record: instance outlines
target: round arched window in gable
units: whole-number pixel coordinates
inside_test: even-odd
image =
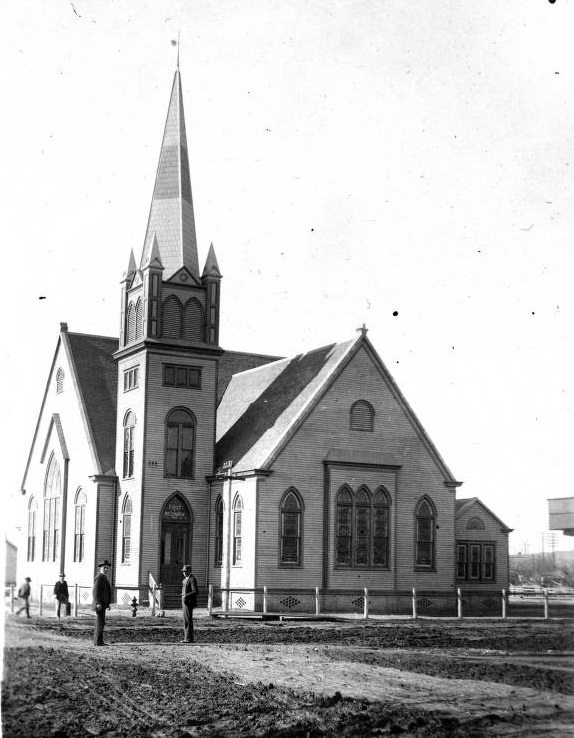
[[[371,404],[365,400],[357,400],[352,406],[350,412],[350,430],[372,432],[374,429],[374,410]]]
[[[481,518],[475,516],[469,519],[466,526],[466,530],[485,530],[485,525]]]
[[[56,374],[56,391],[58,394],[64,392],[64,382],[65,374],[63,368],[59,367]]]

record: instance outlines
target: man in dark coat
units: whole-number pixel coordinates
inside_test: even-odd
[[[61,615],[61,608],[64,604],[64,615],[67,615],[67,608],[69,601],[69,596],[68,585],[65,579],[65,575],[63,572],[59,575],[59,579],[54,586],[54,595],[56,599],[55,613],[57,618],[60,619]]]
[[[197,603],[198,588],[196,579],[192,573],[192,569],[190,565],[185,565],[182,571],[184,575],[182,586],[182,605],[183,613],[184,639],[180,642],[187,643],[194,643],[193,615],[193,610]]]
[[[19,589],[18,593],[18,597],[24,599],[24,604],[16,613],[18,616],[24,609],[27,617],[30,618],[29,606],[29,602],[31,594],[31,590],[30,585],[31,579],[30,577],[26,577],[24,582]]]
[[[110,607],[112,591],[107,575],[111,565],[108,560],[105,560],[98,564],[99,572],[95,578],[93,588],[93,599],[92,606],[95,611],[96,619],[94,633],[94,645],[99,646],[106,645],[103,639],[103,635],[105,623],[105,616],[106,610]]]

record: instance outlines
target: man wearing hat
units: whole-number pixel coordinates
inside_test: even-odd
[[[93,588],[93,599],[92,606],[95,611],[96,617],[94,633],[94,645],[99,646],[106,645],[103,639],[103,635],[105,623],[105,614],[107,609],[109,609],[111,601],[111,587],[107,575],[111,565],[107,559],[98,564],[99,572],[95,578]]]
[[[194,643],[193,614],[193,610],[197,603],[198,588],[196,579],[193,575],[191,566],[188,564],[183,567],[182,572],[184,576],[182,587],[182,605],[183,613],[184,639],[180,642],[187,643]]]
[[[31,578],[26,576],[24,583],[20,587],[18,593],[18,597],[24,599],[24,604],[16,613],[18,616],[24,609],[27,617],[30,618],[29,606],[29,602],[31,594],[31,590],[30,586]]]
[[[54,595],[56,599],[55,613],[57,618],[60,619],[61,613],[61,606],[64,605],[64,614],[68,615],[67,609],[69,602],[69,596],[68,585],[65,579],[65,573],[61,572],[59,578],[54,587]]]

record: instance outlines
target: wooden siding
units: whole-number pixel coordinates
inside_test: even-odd
[[[498,589],[507,588],[509,583],[509,563],[508,532],[501,527],[500,521],[496,520],[479,502],[475,502],[456,517],[456,541],[466,542],[470,543],[474,542],[495,543],[495,579],[485,582],[473,580],[466,581],[456,580],[456,567],[455,572],[456,587],[475,589]],[[473,518],[478,518],[485,526],[483,530],[468,529],[467,524]]]
[[[114,546],[114,577],[117,587],[138,587],[143,580],[147,580],[147,574],[141,572],[140,564],[141,542],[142,496],[145,427],[147,367],[146,352],[142,350],[118,361],[118,383],[116,431],[116,470],[118,474],[116,538]],[[134,474],[132,478],[123,479],[124,419],[129,411],[135,414],[134,449]],[[123,517],[121,511],[127,494],[131,498],[132,505],[130,560],[122,563],[122,527]],[[138,386],[124,393],[123,377],[125,371],[138,367]]]
[[[215,424],[216,361],[188,351],[187,355],[149,352],[146,369],[145,383],[147,398],[145,409],[145,426],[141,444],[140,488],[143,492],[143,501],[141,509],[141,538],[138,548],[140,564],[140,580],[145,583],[150,570],[157,579],[159,574],[160,518],[163,505],[173,493],[178,492],[187,500],[193,516],[193,524],[191,548],[191,563],[199,583],[204,586],[207,582],[207,543],[209,508],[209,486],[205,478],[213,473],[213,461]],[[185,407],[193,413],[197,422],[195,434],[194,479],[169,478],[164,476],[165,417],[173,407]],[[201,389],[162,386],[162,366],[164,362],[202,367],[202,384]]]
[[[87,438],[71,367],[66,352],[60,342],[48,382],[46,394],[39,418],[38,428],[25,481],[25,494],[21,497],[22,533],[18,545],[18,579],[30,575],[35,587],[56,582],[63,567],[69,581],[90,585],[93,579],[96,566],[97,516],[98,487],[91,478],[98,473]],[[58,461],[62,475],[62,488],[67,481],[67,495],[66,506],[61,505],[60,534],[62,542],[63,518],[65,513],[64,562],[59,555],[55,561],[42,561],[43,497],[47,468],[52,452]],[[86,510],[84,562],[74,562],[74,503],[76,491],[81,487],[87,494]],[[36,541],[34,561],[27,561],[28,506],[32,495],[37,499],[38,507],[36,522]],[[53,420],[54,413],[58,414],[69,459],[67,467],[67,480],[64,479],[65,462],[60,441]],[[59,367],[63,368],[65,378],[62,392],[58,393],[56,385],[56,372]]]
[[[324,586],[322,573],[323,553],[323,502],[325,478],[324,461],[331,449],[344,449],[348,451],[385,453],[400,465],[395,482],[388,469],[354,466],[347,469],[347,480],[354,490],[363,479],[373,492],[378,482],[386,486],[392,498],[391,515],[391,558],[393,575],[386,571],[371,572],[362,570],[338,571],[333,567],[333,516],[334,496],[346,475],[337,470],[329,482],[329,561],[327,586],[354,586],[443,589],[454,587],[454,491],[444,486],[445,479],[432,456],[387,384],[378,367],[365,349],[361,349],[338,376],[273,464],[273,474],[260,482],[257,564],[257,586],[272,582],[276,586]],[[303,566],[297,569],[279,567],[278,551],[279,501],[288,486],[295,486],[304,501]],[[435,565],[433,571],[417,571],[414,562],[415,505],[423,495],[430,496],[436,508]],[[350,431],[350,412],[352,404],[359,399],[369,401],[375,412],[373,432]]]

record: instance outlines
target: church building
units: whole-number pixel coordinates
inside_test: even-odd
[[[178,607],[182,565],[190,563],[204,595],[212,584],[228,608],[258,608],[255,591],[265,587],[289,590],[357,591],[365,588],[387,592],[417,589],[452,592],[458,587],[491,590],[506,587],[508,574],[508,528],[476,498],[456,501],[457,482],[371,343],[364,328],[346,340],[289,358],[228,351],[220,345],[220,297],[223,279],[212,244],[201,269],[197,247],[180,72],[174,78],[145,238],[140,259],[126,253],[127,268],[122,278],[119,339],[73,332],[62,324],[21,487],[24,541],[19,549],[19,574],[31,576],[33,585],[53,583],[64,569],[70,583],[91,584],[100,559],[112,561],[111,578],[115,602],[147,601],[151,581],[162,585],[164,607]]]

